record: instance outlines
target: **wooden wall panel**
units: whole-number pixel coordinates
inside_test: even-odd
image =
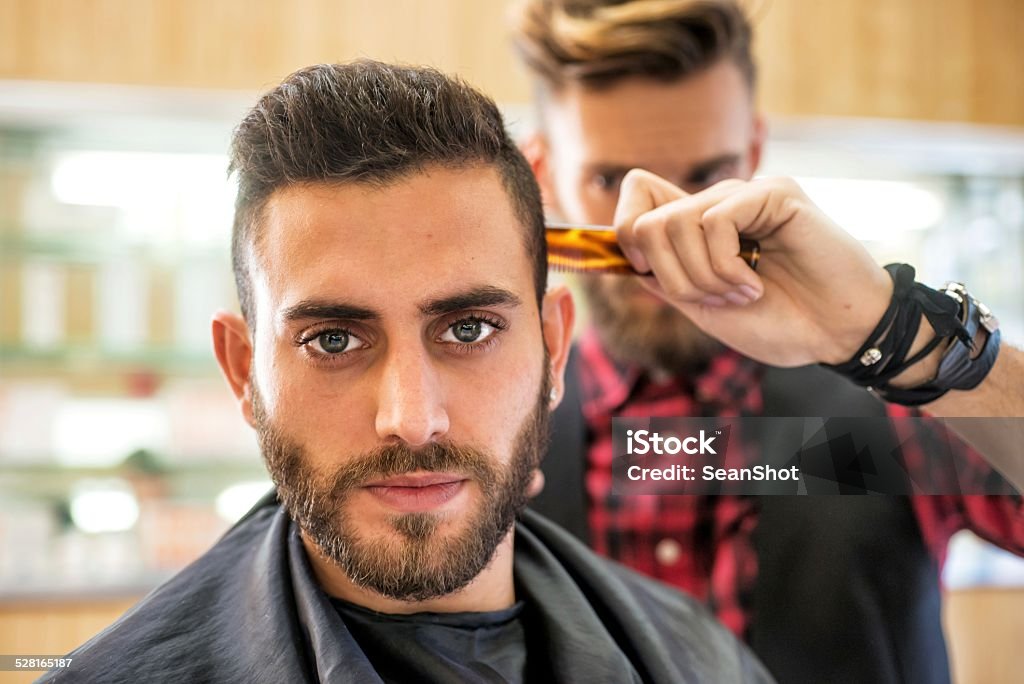
[[[761,68],[760,103],[771,114],[810,116],[857,116],[1024,125],[1024,3],[1017,0],[799,0],[748,0],[746,4],[755,20],[756,52]]]
[[[434,65],[460,73],[505,103],[523,103],[529,98],[528,86],[510,50],[504,18],[508,2],[495,0],[85,0],[0,0],[0,78],[99,82],[255,90],[265,88],[299,66],[365,55]],[[766,111],[776,115],[882,117],[1024,125],[1024,1],[1008,0],[744,0],[756,22],[756,50],[761,66],[761,101]]]
[[[297,68],[317,62],[342,60],[362,56],[429,64],[460,73],[505,101],[524,101],[527,95],[526,79],[514,68],[504,26],[504,3],[469,0],[257,0],[0,0],[0,78],[248,89],[263,89]]]
[[[40,602],[0,602],[0,653],[11,655],[63,655],[77,647],[112,623],[139,599],[131,598],[63,601],[51,600]],[[0,682],[15,684],[32,682],[40,676],[42,672],[0,672]]]
[[[967,118],[971,120],[992,118],[998,121],[1024,126],[1024,3],[1019,0],[1007,0],[993,6],[990,11],[971,14],[971,38],[973,45],[972,91],[970,100],[974,109]]]
[[[944,599],[943,622],[949,648],[954,682],[961,684],[996,684],[1021,681],[1021,673],[1024,669],[1024,651],[1021,647],[1024,642],[1024,591],[1019,588],[979,588],[947,592]]]

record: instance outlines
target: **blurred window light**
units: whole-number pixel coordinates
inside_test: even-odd
[[[117,465],[136,450],[145,449],[159,453],[166,450],[169,433],[167,416],[160,406],[154,402],[133,400],[75,400],[67,403],[59,409],[54,420],[52,433],[53,451],[58,462],[66,466],[91,467],[107,467]]]
[[[948,557],[942,573],[943,586],[951,591],[982,586],[991,587],[1024,587],[1024,558],[1019,557],[980,538],[969,530],[960,530],[951,538],[948,550]]]
[[[123,211],[124,231],[143,242],[169,242],[208,243],[223,242],[230,233],[237,183],[227,176],[227,156],[220,154],[197,154],[107,151],[73,151],[57,154],[50,180],[53,194],[58,201],[67,204],[114,207]]]
[[[230,523],[234,523],[247,513],[260,498],[270,490],[272,483],[268,480],[260,480],[235,483],[226,488],[217,496],[215,504],[216,510],[219,516]]]
[[[70,516],[75,526],[85,533],[102,533],[126,531],[134,526],[139,516],[139,507],[131,488],[125,481],[117,479],[83,480],[77,483],[71,492],[70,507]]]
[[[946,213],[942,198],[933,191],[911,182],[844,178],[798,177],[796,180],[815,204],[846,231],[861,241],[874,241],[891,240],[894,236],[907,231],[922,231],[936,226]]]

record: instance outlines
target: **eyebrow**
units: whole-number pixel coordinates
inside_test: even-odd
[[[521,299],[508,290],[491,286],[480,286],[448,296],[427,300],[417,306],[425,316],[438,316],[471,308],[496,306],[507,307],[515,307],[521,304]],[[287,322],[315,319],[377,320],[381,315],[373,309],[341,302],[317,299],[307,299],[287,308],[282,312],[282,318]]]
[[[314,319],[373,320],[379,318],[378,313],[368,308],[333,301],[313,299],[300,301],[300,302],[285,309],[282,313],[282,317],[286,322]]]
[[[692,167],[686,175],[687,182],[694,182],[698,179],[709,174],[719,168],[731,164],[736,164],[740,159],[740,155],[733,153],[719,156],[699,163]]]
[[[480,286],[453,295],[426,301],[419,305],[420,311],[426,316],[438,316],[471,308],[499,306],[504,307],[516,307],[522,304],[520,298],[508,290],[491,286]]]
[[[728,153],[713,158],[701,161],[686,170],[681,179],[681,183],[691,183],[696,182],[702,177],[710,174],[719,168],[731,164],[737,164],[742,155],[734,153]],[[636,165],[597,162],[590,166],[592,172],[601,172],[609,174],[623,176]]]

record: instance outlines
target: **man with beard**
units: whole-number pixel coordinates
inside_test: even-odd
[[[948,682],[949,672],[940,620],[940,570],[951,534],[965,527],[1017,554],[1024,554],[1024,519],[1019,498],[972,496],[844,497],[615,496],[612,491],[612,416],[907,416],[909,409],[883,403],[820,366],[783,370],[754,361],[790,366],[826,360],[825,356],[785,357],[787,350],[767,354],[767,337],[803,329],[803,321],[782,315],[763,318],[759,329],[733,337],[713,319],[761,302],[767,290],[747,269],[725,278],[703,266],[691,271],[685,260],[706,251],[698,231],[671,217],[694,212],[682,191],[711,193],[756,173],[766,127],[754,104],[756,69],[750,52],[751,28],[736,3],[681,0],[522,0],[514,17],[514,41],[534,80],[539,130],[522,145],[540,182],[548,212],[572,223],[614,225],[636,269],[659,280],[614,275],[578,277],[592,325],[583,331],[567,368],[566,395],[555,415],[552,457],[544,461],[546,486],[531,505],[589,543],[597,551],[703,599],[730,629],[749,642],[775,677],[786,682]],[[1004,347],[990,376],[971,395],[954,392],[927,406],[934,415],[1020,416],[1022,395],[1012,381],[1024,368],[1019,351]],[[937,353],[891,382],[913,387],[935,376]],[[816,266],[834,270],[830,284],[848,278],[831,251],[819,249]],[[997,477],[986,461],[970,454],[973,475],[981,482]],[[765,250],[757,272],[766,276],[781,260]],[[651,211],[639,232],[636,219],[655,206],[675,204],[673,215]],[[756,462],[761,443],[751,440],[742,451]],[[619,191],[641,199],[634,208],[623,207]],[[792,289],[813,287],[807,278],[786,283]]]
[[[564,287],[546,292],[546,262],[540,194],[527,163],[507,135],[495,104],[465,84],[430,70],[364,61],[300,70],[264,96],[236,129],[230,163],[240,182],[231,250],[242,315],[220,312],[213,319],[214,348],[221,368],[258,440],[277,488],[204,556],[156,590],[116,623],[70,655],[72,666],[48,674],[46,681],[146,682],[413,682],[502,681],[656,682],[770,681],[763,669],[741,644],[691,599],[596,556],[568,534],[524,508],[527,488],[547,441],[549,412],[559,399],[573,319],[573,302]]]

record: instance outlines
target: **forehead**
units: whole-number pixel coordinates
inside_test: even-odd
[[[570,85],[553,96],[547,109],[546,122],[550,129],[550,143],[555,148],[576,144],[586,157],[603,162],[665,162],[696,161],[726,152],[736,152],[749,141],[753,111],[750,89],[737,66],[729,61],[723,61],[688,78],[667,82],[641,77],[626,79],[607,88],[591,89]]]
[[[469,286],[497,286],[519,294],[523,302],[532,300],[532,272],[524,241],[525,228],[517,218],[496,168],[474,167],[456,170],[431,168],[380,187],[354,183],[297,185],[277,190],[267,202],[262,217],[254,278],[261,317],[267,303],[273,313],[308,298],[337,299],[382,309],[403,306]]]

